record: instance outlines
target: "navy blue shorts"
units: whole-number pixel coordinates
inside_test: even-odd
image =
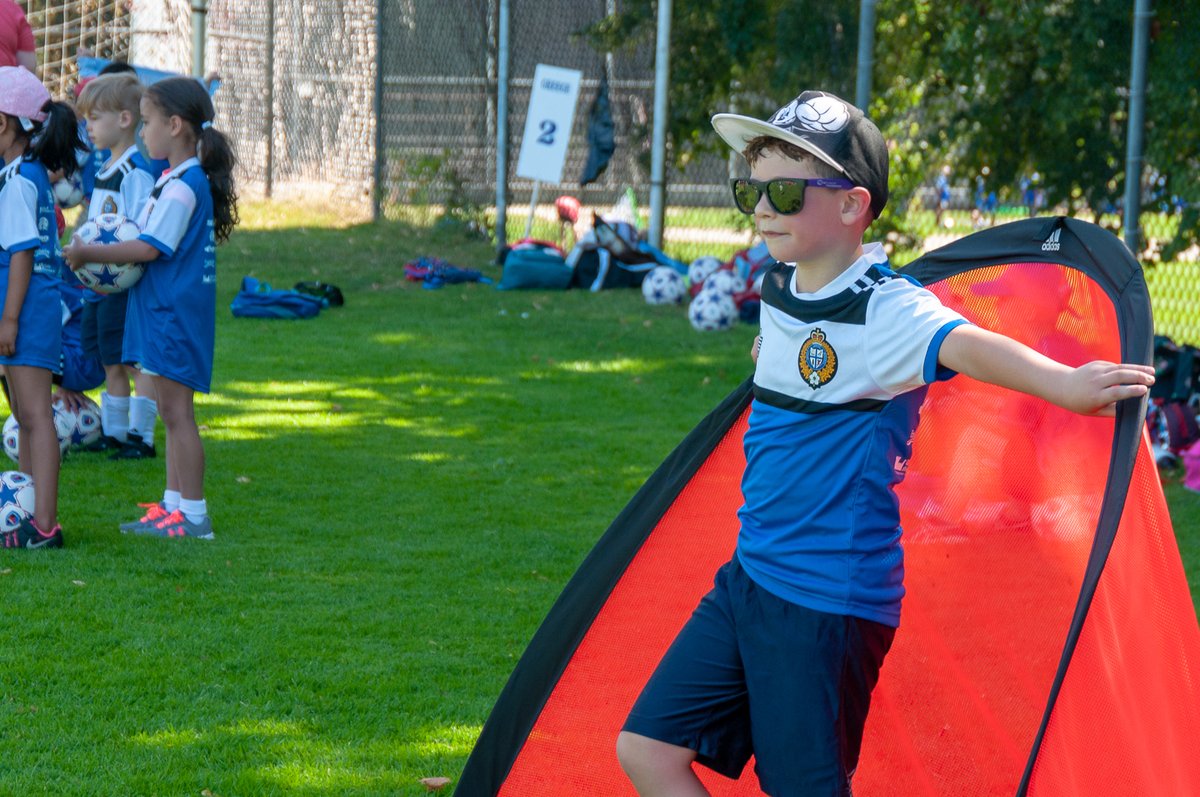
[[[698,762],[728,777],[738,778],[752,754],[762,790],[771,795],[804,795],[808,797],[845,797],[857,763],[872,691],[896,629],[860,618],[818,612],[783,600],[761,588],[745,574],[736,556],[716,574],[713,590],[704,597],[659,664],[628,716],[623,730],[696,751]]]
[[[122,349],[128,300],[128,292],[123,292],[107,295],[98,302],[89,301],[84,303],[81,312],[81,338],[84,354],[97,359],[106,366],[123,364]]]

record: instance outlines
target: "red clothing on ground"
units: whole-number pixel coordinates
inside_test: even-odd
[[[19,66],[17,52],[33,52],[37,50],[32,30],[21,7],[12,0],[0,0],[0,66]]]

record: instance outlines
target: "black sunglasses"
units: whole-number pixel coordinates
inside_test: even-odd
[[[806,186],[839,189],[854,188],[854,182],[841,178],[780,178],[764,181],[747,178],[733,178],[730,182],[736,207],[744,214],[753,214],[761,197],[765,193],[772,208],[781,215],[792,215],[798,213],[803,209]]]

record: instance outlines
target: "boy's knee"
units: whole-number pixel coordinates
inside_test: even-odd
[[[638,757],[639,753],[639,742],[643,738],[623,731],[618,734],[616,745],[616,752],[618,760],[622,767],[628,772],[630,768]]]
[[[674,770],[690,769],[695,753],[689,749],[670,744],[637,734],[621,731],[617,737],[616,751],[618,759],[624,771],[636,782],[638,777],[653,773],[668,773]]]

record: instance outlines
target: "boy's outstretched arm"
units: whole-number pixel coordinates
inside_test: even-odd
[[[965,323],[950,331],[941,345],[938,358],[939,364],[976,379],[1040,397],[1059,406],[1082,414],[1111,416],[1115,414],[1115,401],[1145,396],[1154,381],[1154,369],[1150,366],[1093,361],[1077,368],[1064,365],[1008,337]]]

